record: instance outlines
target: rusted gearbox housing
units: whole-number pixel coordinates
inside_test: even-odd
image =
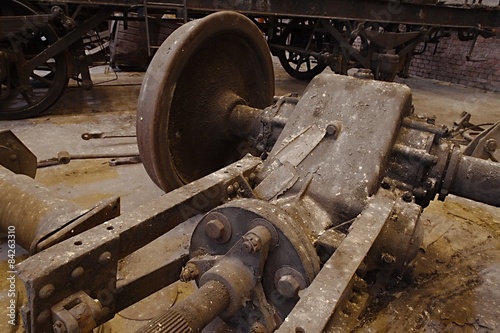
[[[496,206],[500,205],[500,167],[498,163],[462,155],[460,149],[444,138],[446,130],[412,114],[410,89],[403,85],[365,80],[331,74],[322,74],[313,79],[294,109],[283,114],[276,112],[276,105],[250,114],[259,121],[244,123],[254,127],[245,131],[257,137],[260,131],[274,129],[275,136],[267,136],[269,142],[275,142],[266,160],[248,156],[222,169],[177,189],[130,213],[121,216],[34,255],[18,265],[19,275],[28,288],[29,300],[24,312],[25,323],[30,333],[55,331],[86,332],[110,319],[119,311],[176,280],[196,280],[201,289],[143,328],[140,332],[205,332],[240,330],[246,332],[336,332],[349,328],[369,299],[364,276],[375,269],[385,275],[403,273],[418,250],[422,237],[419,218],[423,207],[439,193],[442,200],[449,192]],[[117,280],[118,261],[191,217],[204,214],[193,233],[189,252],[178,253],[160,267],[133,279]]]

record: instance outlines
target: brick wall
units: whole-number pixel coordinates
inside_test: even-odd
[[[472,54],[472,60],[486,60],[479,62],[471,61],[467,62],[466,57],[472,41],[464,42],[460,42],[455,32],[450,38],[442,38],[437,47],[436,55],[433,55],[434,49],[434,44],[429,44],[426,51],[421,55],[414,57],[411,63],[410,72],[410,76],[415,76],[440,80],[464,85],[491,91],[500,92],[500,36],[484,39],[479,36]]]

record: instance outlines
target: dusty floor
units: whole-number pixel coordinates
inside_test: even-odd
[[[425,211],[425,237],[411,282],[400,280],[391,281],[380,296],[373,303],[363,319],[359,332],[500,332],[500,209],[450,196],[446,202],[434,202]],[[84,142],[80,137],[82,133],[93,131],[129,134],[135,132],[135,109],[143,73],[118,73],[118,81],[103,82],[116,77],[113,72],[100,69],[95,72],[94,79],[97,84],[93,90],[85,91],[74,86],[69,87],[61,100],[49,111],[34,119],[0,122],[0,129],[10,129],[42,160],[56,156],[59,151],[66,150],[72,154],[107,153],[128,154],[138,152],[134,138],[88,140]],[[100,200],[115,195],[122,197],[122,212],[129,211],[163,193],[150,181],[141,164],[110,166],[107,159],[89,160],[75,160],[66,165],[39,169],[36,178],[43,185],[86,207],[91,207]],[[497,122],[500,118],[500,95],[430,80],[407,79],[399,81],[412,87],[416,113],[437,116],[437,122],[451,125],[463,110],[473,114],[472,123]],[[100,328],[98,332],[132,332],[155,314],[184,296],[193,286],[181,284],[162,290],[162,294],[152,296],[152,301],[121,312],[113,324]],[[0,270],[0,332],[15,332],[23,329],[6,324],[8,290],[5,242],[2,238]],[[276,69],[276,96],[291,92],[302,92],[307,84],[291,79],[277,64]],[[186,246],[189,237],[184,233],[181,242],[172,246]],[[20,248],[17,253],[17,263],[24,258]],[[18,281],[18,292],[23,290]]]

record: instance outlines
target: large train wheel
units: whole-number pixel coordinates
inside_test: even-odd
[[[21,57],[20,62],[9,58],[5,63],[4,74],[1,79],[0,94],[0,119],[20,119],[36,115],[44,111],[57,101],[66,88],[68,82],[66,57],[64,52],[57,55],[32,71],[24,78],[17,67],[22,65],[23,60],[30,60],[39,54],[58,39],[56,32],[48,25],[30,27],[21,34],[12,35],[0,41],[0,50]],[[0,16],[14,16],[35,15],[38,13],[32,7],[18,0],[4,0],[0,8]]]
[[[282,66],[288,74],[297,79],[302,80],[310,80],[314,77],[319,74],[325,69],[327,65],[312,55],[304,55],[293,51],[294,48],[316,52],[321,51],[322,39],[322,34],[313,33],[311,39],[311,34],[313,30],[312,22],[308,20],[299,22],[290,21],[289,27],[285,27],[282,32],[282,43],[284,47],[289,46],[291,50],[279,50],[278,57]]]
[[[231,112],[236,105],[244,105],[261,109],[271,105],[274,92],[274,75],[270,52],[262,33],[255,24],[243,15],[233,12],[219,12],[183,25],[171,34],[158,50],[149,66],[142,85],[137,108],[137,137],[141,159],[151,179],[165,191],[169,191],[207,175],[241,158],[247,152],[244,140],[232,134]]]

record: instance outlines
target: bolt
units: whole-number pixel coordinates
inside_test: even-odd
[[[81,267],[79,266],[72,270],[72,271],[70,275],[72,279],[78,279],[83,275],[84,271],[83,267]]]
[[[300,289],[300,284],[297,280],[296,278],[289,274],[288,274],[281,276],[277,283],[277,289],[279,293],[283,296],[287,298],[293,298],[297,296],[298,292]]]
[[[498,144],[496,140],[494,139],[490,139],[486,141],[484,148],[487,152],[493,152],[498,148]]]
[[[429,189],[433,187],[434,186],[434,182],[430,179],[427,179],[425,183],[425,187]]]
[[[53,325],[53,329],[55,333],[67,333],[67,329],[65,325],[62,321],[58,320]]]
[[[192,263],[187,263],[186,265],[181,272],[180,276],[180,280],[183,282],[187,282],[193,280],[198,277],[199,273],[199,271],[196,265]]]
[[[396,261],[396,257],[388,253],[382,253],[381,258],[385,263],[391,264],[395,262]]]
[[[327,135],[331,136],[335,136],[336,138],[338,131],[338,127],[334,124],[329,124],[328,126],[327,124],[326,131]]]
[[[384,189],[390,189],[391,187],[389,183],[390,182],[388,182],[385,180],[383,180],[381,184],[381,187]]]
[[[9,158],[12,162],[13,161],[17,160],[17,155],[15,154],[11,154],[10,156],[9,154]]]
[[[249,333],[266,333],[268,332],[266,328],[262,323],[258,322],[257,322],[253,324],[249,331]]]
[[[255,173],[251,173],[249,176],[249,178],[248,178],[250,182],[253,182],[255,180],[256,176],[256,175]]]
[[[234,189],[238,190],[240,186],[241,185],[237,182],[236,181],[233,185]]]
[[[205,228],[205,232],[207,236],[214,240],[220,239],[222,237],[222,233],[224,230],[224,225],[220,220],[216,219],[215,219],[208,222],[207,223]]]
[[[234,192],[234,188],[233,185],[229,185],[227,188],[227,192],[229,195],[233,193]]]
[[[111,260],[112,256],[110,252],[106,251],[107,252],[102,253],[97,261],[102,265],[106,264]]]
[[[54,285],[50,284],[47,284],[40,289],[38,294],[41,299],[46,299],[50,298],[53,294],[55,290],[55,289]]]
[[[50,319],[51,315],[51,314],[50,310],[46,309],[41,312],[40,313],[37,317],[36,321],[39,325],[40,324],[47,322]]]
[[[408,191],[403,194],[402,199],[406,202],[411,202],[413,198],[413,195]]]
[[[253,253],[258,252],[261,248],[261,241],[259,237],[254,234],[251,234],[244,237],[244,241],[242,245],[243,250],[248,253]]]

